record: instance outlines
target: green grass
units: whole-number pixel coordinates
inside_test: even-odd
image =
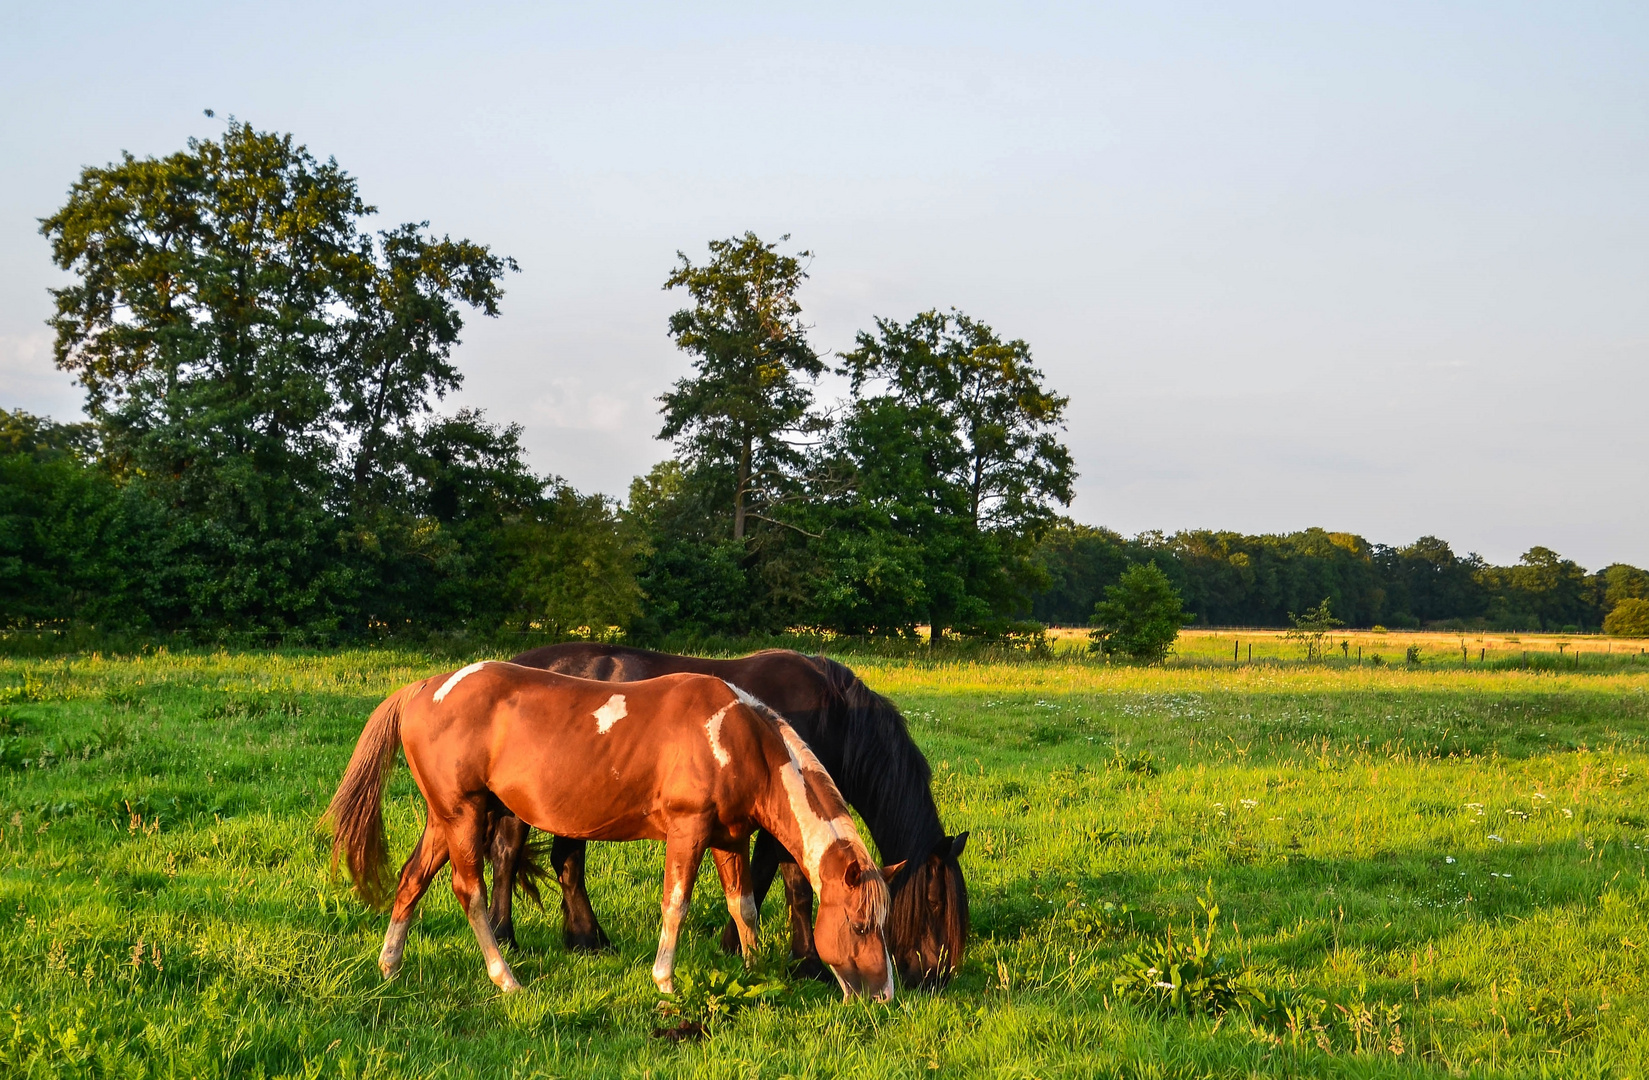
[[[649,1037],[661,1019],[648,971],[658,927],[660,849],[651,843],[592,847],[591,893],[618,950],[593,958],[563,951],[558,916],[520,908],[522,994],[498,996],[443,876],[424,902],[399,980],[381,983],[374,962],[385,924],[327,876],[326,841],[314,828],[368,711],[395,685],[457,665],[409,652],[160,654],[138,659],[0,660],[0,1011],[0,1075],[221,1076],[1285,1076],[1486,1075],[1633,1076],[1649,1074],[1649,881],[1649,673],[1186,663],[1149,671],[1070,661],[942,662],[860,656],[850,662],[901,705],[936,771],[935,789],[948,827],[973,830],[966,857],[976,938],[961,977],[943,994],[902,993],[893,1005],[840,1005],[836,991],[811,982],[721,1022],[704,1042],[677,1045]],[[1220,904],[1215,950],[1271,999],[1305,1006],[1318,1025],[1156,1014],[1111,992],[1125,962],[1171,926],[1183,941],[1207,886]],[[704,872],[680,963],[728,969],[710,937],[725,915],[714,872]],[[416,788],[398,767],[389,800],[393,848],[404,854],[419,828]],[[764,972],[783,973],[778,891],[764,907]]]

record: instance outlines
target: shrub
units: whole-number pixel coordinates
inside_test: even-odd
[[[1193,920],[1187,941],[1176,941],[1171,927],[1123,958],[1124,971],[1113,980],[1113,988],[1119,997],[1129,998],[1164,1012],[1217,1015],[1256,999],[1256,991],[1247,984],[1246,971],[1240,964],[1232,964],[1213,952],[1218,907],[1210,888],[1197,901],[1203,912],[1207,926],[1200,934]]]
[[[771,1000],[782,994],[786,987],[781,982],[744,978],[715,969],[700,971],[688,965],[676,969],[674,974],[675,994],[658,1002],[658,1008],[663,1015],[680,1018],[686,1023],[700,1025],[702,1029],[712,1030],[717,1022],[759,1002]]]
[[[1605,633],[1613,636],[1630,637],[1649,637],[1649,600],[1638,598],[1628,598],[1619,601],[1604,620],[1603,627]]]
[[[1135,564],[1124,571],[1117,584],[1106,589],[1105,599],[1096,603],[1092,616],[1097,628],[1091,632],[1092,648],[1109,656],[1121,655],[1138,662],[1159,663],[1166,658],[1181,628],[1186,622],[1180,595],[1168,578],[1153,562],[1146,564]]]
[[[1288,614],[1293,627],[1283,636],[1287,639],[1301,642],[1306,647],[1307,661],[1324,659],[1327,636],[1334,628],[1344,625],[1343,621],[1333,616],[1329,598],[1324,598],[1320,605],[1309,609],[1302,615]]]

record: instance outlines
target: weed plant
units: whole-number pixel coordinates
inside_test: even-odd
[[[973,831],[966,855],[975,936],[960,977],[943,993],[903,993],[890,1005],[842,1005],[835,987],[806,981],[722,1010],[705,1039],[662,1040],[649,966],[657,938],[661,854],[657,844],[591,845],[589,886],[616,949],[593,957],[563,950],[558,915],[518,908],[520,994],[496,994],[443,874],[424,902],[398,980],[382,983],[374,962],[386,923],[327,875],[327,838],[315,826],[369,711],[393,687],[461,663],[443,652],[190,652],[0,660],[0,1076],[243,1077],[606,1076],[1636,1076],[1649,1074],[1649,877],[1649,670],[1325,663],[1188,664],[1141,668],[1079,660],[854,655],[865,680],[898,702],[934,767],[934,789],[948,829]],[[1115,991],[1118,975],[1191,920],[1251,997],[1239,1008],[1169,1010]],[[760,967],[748,980],[714,944],[726,908],[706,867],[683,938],[682,968],[726,974],[715,995],[783,972],[785,921],[777,889],[763,908]],[[409,851],[423,811],[407,770],[396,769],[386,805],[393,851]],[[1217,917],[1195,905],[1208,888],[1219,901]]]

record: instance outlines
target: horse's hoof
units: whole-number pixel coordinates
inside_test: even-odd
[[[611,948],[611,941],[605,933],[597,929],[594,933],[586,932],[568,932],[564,934],[564,944],[571,951],[585,953],[598,953]]]

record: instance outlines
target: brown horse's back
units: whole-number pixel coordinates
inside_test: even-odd
[[[736,753],[744,761],[766,760],[759,722],[738,708],[735,693],[719,680],[681,673],[621,686],[493,661],[429,681],[408,700],[400,731],[409,764],[425,793],[449,793],[454,800],[489,789],[509,811],[535,827],[566,837],[606,840],[664,838],[659,810],[668,805],[673,813],[714,813],[718,803],[748,803],[752,793],[737,789],[748,770],[725,768]],[[706,724],[720,713],[713,734]]]
[[[595,642],[571,642],[537,648],[514,657],[511,663],[581,678],[609,682],[628,682],[655,678],[670,673],[688,672],[714,676],[734,684],[783,715],[810,743],[829,712],[833,691],[825,674],[811,658],[789,650],[766,650],[733,660],[669,655],[627,646]],[[813,745],[834,775],[836,763],[828,745]]]

